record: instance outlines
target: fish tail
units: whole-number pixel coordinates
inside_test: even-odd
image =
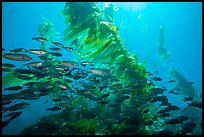
[[[32,36],[32,40],[35,40],[34,36],[33,38]]]

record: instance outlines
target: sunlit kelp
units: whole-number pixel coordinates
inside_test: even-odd
[[[116,75],[127,70],[128,71],[133,71],[133,75],[127,74],[129,75],[124,75],[126,80],[123,81],[124,77],[119,79],[124,82],[128,82],[129,79],[135,78],[139,80],[145,80],[147,75],[144,66],[138,64],[136,58],[129,55],[128,50],[124,49],[124,45],[121,43],[117,28],[113,23],[105,20],[103,11],[100,12],[101,9],[99,9],[96,3],[66,3],[64,13],[66,20],[67,27],[64,33],[65,37],[64,41],[69,44],[73,41],[77,39],[78,43],[74,45],[78,52],[78,53],[74,55],[78,58],[83,58],[83,61],[94,62],[96,68],[97,67],[104,62],[109,62],[112,66],[117,67],[121,67],[116,63],[122,63],[123,70],[113,69],[112,73]],[[79,10],[86,10],[83,12],[75,12]],[[82,8],[87,7],[84,9]]]
[[[110,73],[117,77],[122,84],[122,88],[118,89],[118,95],[109,97],[116,100],[119,105],[117,113],[122,113],[121,108],[124,106],[121,94],[124,87],[130,87],[130,92],[126,94],[132,95],[130,101],[124,101],[125,105],[129,106],[138,104],[142,98],[141,97],[148,94],[150,86],[148,85],[147,78],[147,74],[144,66],[138,64],[137,58],[130,55],[121,42],[117,27],[112,23],[112,19],[107,20],[107,14],[106,10],[102,10],[98,7],[96,3],[82,3],[84,2],[76,3],[71,3],[67,2],[65,6],[63,13],[65,17],[67,27],[64,33],[65,37],[64,39],[66,43],[73,46],[77,51],[75,57],[84,61],[89,62],[94,62],[94,67],[99,68],[109,68],[113,67]],[[134,117],[134,120],[137,125],[136,131],[142,127],[142,121],[146,121],[149,117],[143,115],[138,112],[138,117]],[[100,65],[105,62],[111,63],[109,67]],[[111,134],[118,134],[121,132],[117,131],[118,132],[111,132]],[[136,80],[139,82],[130,82],[130,80]],[[77,44],[72,44],[74,40]],[[141,107],[139,104],[137,110]],[[88,132],[83,134],[89,134]],[[109,110],[104,110],[105,112]],[[108,17],[111,18],[111,16]]]
[[[49,29],[44,31],[38,36],[33,36],[33,41],[42,46],[42,50],[36,45],[36,49],[28,49],[20,48],[9,50],[12,52],[26,52],[40,58],[35,61],[29,62],[17,68],[13,64],[3,63],[3,72],[11,72],[15,77],[26,80],[26,83],[22,85],[17,84],[11,87],[4,88],[2,97],[3,113],[7,117],[6,113],[10,111],[24,110],[24,105],[30,107],[35,100],[45,106],[46,108],[39,110],[51,114],[42,118],[34,125],[27,127],[21,134],[69,135],[78,134],[88,135],[89,134],[101,135],[124,134],[124,135],[131,134],[141,135],[148,134],[181,134],[185,134],[191,131],[198,124],[194,122],[193,126],[189,130],[182,126],[182,129],[176,128],[165,130],[171,125],[179,124],[178,127],[185,122],[186,116],[183,118],[177,116],[185,112],[179,107],[171,104],[166,93],[175,94],[174,90],[181,90],[175,88],[169,91],[164,85],[160,88],[154,86],[154,82],[164,81],[165,79],[158,76],[159,71],[155,69],[154,74],[151,72],[146,72],[144,65],[139,64],[136,56],[131,55],[124,49],[119,37],[117,27],[112,23],[113,7],[113,3],[103,9],[97,8],[92,9],[88,6],[94,7],[94,4],[76,3],[74,6],[80,5],[84,8],[82,11],[90,13],[90,15],[85,13],[79,16],[77,20],[72,23],[78,26],[76,32],[70,33],[74,28],[65,31],[70,37],[66,37],[67,45],[62,41],[54,40],[44,34],[51,35]],[[201,110],[202,106],[202,101],[196,101],[194,97],[185,97],[184,102],[189,108]],[[80,22],[86,18],[93,16],[95,11],[96,13],[95,27],[90,31],[90,26],[88,21],[85,27]],[[3,127],[6,127],[13,119],[17,118],[20,113],[11,112],[9,115],[15,115],[8,119],[3,121]],[[61,53],[66,55],[68,52],[73,53],[78,60],[73,61],[69,60],[69,57],[61,59]],[[179,80],[171,79],[167,81],[171,84],[177,83]],[[28,105],[18,103],[19,100],[25,103],[29,100]],[[44,24],[53,29],[53,25]],[[185,83],[191,85],[194,83],[190,81]],[[59,53],[63,48],[67,51]],[[78,7],[72,7],[72,10],[78,9]],[[78,14],[77,10],[74,12],[69,13]],[[32,82],[28,82],[29,79],[35,80]],[[20,54],[12,54],[13,57]],[[157,110],[156,105],[160,105]],[[66,24],[70,25],[69,20]],[[91,34],[90,38],[86,37]],[[97,29],[99,25],[101,29]]]
[[[46,95],[50,93],[54,93],[53,105],[56,105],[46,110],[56,110],[60,109],[59,106],[64,108],[61,113],[55,115],[53,121],[59,128],[52,128],[56,131],[51,131],[53,124],[50,124],[49,131],[40,129],[39,127],[44,126],[44,117],[35,125],[41,134],[92,134],[100,135],[121,134],[152,134],[145,129],[145,125],[143,123],[150,121],[152,117],[150,113],[142,114],[144,107],[145,109],[150,105],[142,98],[150,92],[149,88],[154,86],[148,84],[147,75],[144,66],[138,64],[135,56],[130,56],[128,52],[121,43],[117,28],[114,24],[107,21],[113,21],[107,10],[101,11],[95,3],[67,3],[63,12],[66,18],[66,23],[68,26],[65,31],[66,36],[64,40],[67,42],[67,45],[72,45],[74,50],[75,57],[81,62],[87,64],[88,68],[85,68],[85,74],[83,69],[75,68],[79,64],[72,61],[61,60],[59,63],[65,67],[73,67],[63,75],[72,79],[77,85],[72,85],[72,89],[69,85],[70,81],[66,83],[64,79],[60,80],[56,79],[57,84],[55,84],[54,78],[55,74],[47,78],[42,83],[38,84],[38,90],[46,90],[41,94]],[[54,67],[60,61],[46,60],[46,70],[48,69],[50,73],[55,73],[53,65]],[[65,82],[69,88],[68,93],[63,95],[60,89],[56,87],[60,82]],[[31,134],[28,127],[21,134]],[[81,78],[87,78],[86,81],[77,81]],[[66,103],[61,101],[62,98],[66,100]],[[73,93],[74,96],[66,96]],[[78,12],[79,8],[83,12]],[[58,68],[60,71],[62,68]],[[47,118],[53,118],[51,116]],[[47,81],[48,79],[52,82]]]

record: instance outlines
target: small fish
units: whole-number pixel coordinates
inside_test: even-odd
[[[10,94],[2,95],[2,100],[13,100],[18,99],[22,97],[22,94],[18,93],[12,93],[14,94]]]
[[[166,81],[172,83],[176,81],[174,80],[168,80],[170,81]]]
[[[89,64],[89,62],[81,62],[81,65],[85,67],[85,66]]]
[[[19,53],[6,53],[2,55],[2,57],[10,60],[21,61],[28,61],[33,59],[29,56],[25,54]]]
[[[6,115],[6,117],[12,117],[9,119],[14,119],[18,117],[22,114],[22,111],[17,111],[19,112],[13,112]]]
[[[30,67],[39,67],[43,65],[43,63],[39,61],[36,61],[32,62],[29,63],[23,65],[25,66]]]
[[[170,113],[163,113],[158,116],[160,117],[169,117],[170,115]]]
[[[158,77],[152,77],[152,80],[157,81],[162,81],[162,78]]]
[[[23,48],[16,48],[12,50],[9,51],[12,52],[27,52],[27,50]]]
[[[91,68],[93,69],[88,69],[87,72],[91,72],[95,74],[102,75],[106,75],[111,71],[109,69],[99,68]]]
[[[60,52],[61,50],[62,49],[55,47],[57,48],[48,48],[54,51]]]
[[[143,123],[145,124],[143,125],[148,126],[154,124],[153,121],[150,120]]]
[[[186,103],[190,106],[192,106],[198,108],[202,108],[202,102],[193,102],[191,103]]]
[[[25,108],[30,104],[26,103],[18,103],[20,104],[16,104],[5,109],[4,112],[10,110],[8,111],[13,111],[23,109]]]
[[[110,94],[110,92],[109,92],[105,94],[103,94],[102,93],[101,98],[105,98],[109,96]]]
[[[56,111],[61,110],[61,108],[57,106],[49,108],[45,109],[51,111]]]
[[[5,88],[5,90],[20,90],[24,87],[20,86],[15,86],[11,87]]]
[[[188,120],[189,118],[185,116],[181,116],[174,118],[169,120],[169,121],[166,122],[166,124],[179,124],[183,122],[184,121]]]
[[[76,72],[74,75],[81,78],[86,78],[84,77],[88,76],[88,74],[81,72]]]
[[[28,82],[24,84],[22,85],[24,86],[31,86],[37,84],[34,82]]]
[[[184,98],[184,101],[190,101],[194,98],[192,97],[188,97]]]
[[[63,102],[56,104],[62,107],[69,108],[72,106],[70,103],[61,103]]]
[[[69,68],[67,67],[65,67],[61,65],[57,66],[56,65],[54,69],[56,70],[63,71],[69,71]]]
[[[39,49],[31,49],[27,51],[31,53],[33,54],[42,55],[48,54],[47,53],[47,52],[43,50]]]
[[[10,100],[6,101],[3,101],[2,104],[3,106],[9,104],[13,102]]]
[[[21,75],[17,74],[14,76],[16,77],[23,80],[30,80],[34,78],[32,77],[28,77],[30,76],[19,74]]]
[[[114,101],[119,103],[120,101],[120,103],[127,99],[132,98],[130,96],[126,95],[115,99]]]
[[[151,94],[161,94],[165,91],[161,88],[151,88],[150,91],[151,89]]]
[[[32,40],[36,40],[42,42],[48,42],[48,40],[42,37],[32,37]]]
[[[174,110],[179,110],[180,108],[176,106],[167,106],[167,107],[159,111],[158,113],[168,112]]]
[[[58,98],[54,98],[53,101],[58,102],[62,101]]]
[[[169,106],[164,109],[164,112],[168,112],[174,110],[179,110],[180,108],[176,106],[172,105],[173,106]]]
[[[63,90],[65,90],[69,88],[65,83],[62,83],[58,81],[55,81],[54,84],[55,86]]]
[[[174,90],[171,90],[168,92],[174,94],[175,93]]]
[[[168,100],[167,96],[163,95],[161,96],[157,96],[153,98],[150,102],[153,103],[157,101],[162,101],[160,102],[164,101],[168,102]]]
[[[55,52],[49,52],[49,54],[52,54],[50,55],[61,57],[63,55],[61,53]]]
[[[47,103],[49,101],[47,100],[44,102]]]
[[[14,68],[15,66],[15,65],[8,63],[2,63],[2,68]]]
[[[64,45],[58,42],[50,42],[53,44],[62,48],[64,47]]]
[[[33,71],[29,69],[14,69],[14,73],[17,74],[33,74]]]
[[[162,102],[159,106],[159,107],[162,106],[171,106],[171,103],[170,103],[166,101]]]
[[[61,61],[60,64],[67,67],[77,67],[78,65],[79,64],[73,61]]]
[[[70,101],[70,97],[69,97],[66,95],[60,95],[58,96],[60,100],[66,101]]]
[[[73,48],[69,47],[63,47],[65,50],[73,52],[74,51],[75,51]]]
[[[4,47],[3,49],[2,47],[2,51],[5,51]]]
[[[193,82],[186,82],[186,84],[190,84],[191,85],[195,83]]]

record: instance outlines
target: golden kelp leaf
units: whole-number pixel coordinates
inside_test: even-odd
[[[67,36],[65,36],[64,40],[67,41],[74,40],[78,37],[84,33],[86,32],[84,31],[88,31],[88,28],[84,29],[78,28],[77,29],[73,29],[70,33],[69,32]]]
[[[104,56],[102,56],[99,58],[95,58],[91,61],[95,61],[93,62],[97,61],[100,62],[98,61],[102,62],[105,61],[110,62],[111,58],[112,57],[116,59],[117,57],[118,56],[123,53],[122,52],[121,50],[118,51],[116,51],[108,54]],[[114,60],[114,62],[115,62],[115,61]]]
[[[93,51],[93,52],[99,48],[97,47],[101,47],[106,39],[103,39],[99,37],[99,38],[96,39],[93,43],[87,44],[84,45],[83,48],[82,52],[81,52],[83,55],[88,52]]]
[[[95,37],[94,33],[95,33],[92,27],[90,30],[89,28],[88,34],[85,40],[84,41],[85,44],[89,44],[89,42],[93,41]]]
[[[95,52],[91,53],[88,57],[90,59],[91,58],[95,58],[98,54],[103,52],[103,51],[112,41],[112,39],[109,39],[105,41],[104,44],[101,44],[100,48],[97,44],[98,48],[99,47]],[[104,42],[100,42],[102,43]]]
[[[104,49],[102,53],[103,53],[103,56],[107,54],[115,51],[116,50],[120,50],[116,48],[118,45],[115,41],[113,41],[105,48]]]

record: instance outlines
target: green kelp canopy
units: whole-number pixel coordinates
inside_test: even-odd
[[[124,87],[129,87],[130,91],[128,94],[131,95],[131,101],[127,102],[125,108],[136,106],[139,111],[138,113],[149,106],[144,107],[145,99],[149,92],[149,88],[153,87],[153,85],[147,82],[147,73],[143,65],[139,65],[136,56],[131,56],[127,50],[125,49],[118,32],[118,28],[113,24],[111,14],[113,10],[107,10],[113,8],[113,5],[110,5],[101,10],[96,3],[92,2],[67,2],[64,9],[63,13],[65,17],[67,27],[64,33],[65,38],[64,39],[67,45],[72,46],[77,52],[73,54],[78,60],[86,62],[90,62],[94,63],[95,68],[107,69],[105,68],[111,69],[111,73],[119,79],[119,82],[124,84]],[[136,131],[134,134],[142,134],[141,132],[145,129],[142,123],[143,123],[151,118],[150,114],[143,115],[143,112],[132,117],[127,118],[124,124],[127,126],[119,125],[124,127],[123,128],[114,130],[114,127],[111,127],[112,131],[111,134],[116,134],[121,132],[119,131],[126,129],[128,124],[137,123],[137,128],[133,129]],[[117,90],[122,93],[123,88]],[[109,65],[103,65],[107,63]]]
[[[91,2],[67,2],[64,9],[63,13],[65,17],[67,27],[64,33],[65,38],[64,39],[66,43],[76,49],[75,57],[82,61],[93,62],[95,65],[95,67],[103,68],[107,68],[107,65],[101,65],[105,63],[103,62],[107,62],[111,65],[108,66],[109,68],[114,67],[112,73],[124,83],[128,86],[134,86],[129,80],[134,79],[145,81],[147,81],[147,74],[145,69],[143,65],[139,65],[136,56],[131,56],[127,50],[124,47],[123,43],[121,42],[117,27],[113,24],[112,20],[111,15],[109,17],[106,8],[102,9],[98,7],[97,3]],[[133,90],[134,93],[140,95],[147,93],[147,87],[145,86],[138,89]]]

